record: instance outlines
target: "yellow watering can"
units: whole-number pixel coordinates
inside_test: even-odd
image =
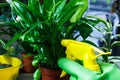
[[[97,48],[96,47],[84,42],[76,41],[75,40],[63,39],[61,42],[62,45],[66,47],[66,57],[71,59],[74,60],[82,60],[83,62],[83,66],[91,70],[95,71],[100,72],[100,68],[96,61],[96,57],[97,58],[102,55],[111,54],[110,52],[106,52],[106,53]],[[65,72],[62,72],[61,76],[62,78],[65,74]],[[100,54],[96,54],[95,51],[99,53]]]

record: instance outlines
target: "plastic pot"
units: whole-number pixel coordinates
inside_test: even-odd
[[[42,67],[40,67],[42,74],[42,80],[60,80],[60,78],[61,70],[53,70]]]
[[[37,68],[32,65],[33,57],[34,56],[29,56],[27,57],[22,60],[22,64],[24,65],[23,68],[26,73],[33,73],[36,69]],[[22,52],[22,57],[25,57],[27,55],[23,53]]]
[[[13,66],[11,67],[0,69],[0,80],[16,80],[16,79],[18,75],[21,63],[21,59],[20,61],[19,59],[14,57],[6,56],[1,55],[0,58],[0,63],[10,64]]]

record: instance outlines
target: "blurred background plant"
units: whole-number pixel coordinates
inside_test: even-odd
[[[111,11],[112,13],[116,13],[118,17],[118,24],[120,24],[120,7],[119,3],[120,5],[120,0],[114,0],[114,2],[113,2]],[[113,56],[120,56],[120,52],[119,54],[120,50],[120,46],[117,46],[113,48]],[[117,35],[120,34],[120,25],[115,25],[117,26],[115,30],[115,34]],[[113,40],[120,41],[120,37],[117,37]]]
[[[109,18],[107,22],[105,19],[93,16],[87,16],[87,18],[93,18],[95,21],[95,19],[99,22],[103,22],[101,23],[105,26],[100,26],[99,24],[95,26],[92,27],[94,28],[99,32],[100,32],[103,37],[96,37],[91,35],[91,37],[98,39],[99,40],[98,44],[99,42],[99,46],[98,47],[102,50],[106,52],[111,52],[111,54],[112,56],[113,52],[112,49],[117,46],[120,46],[120,41],[117,41],[114,39],[119,38],[120,38],[120,34],[117,34],[113,35],[113,28],[118,27],[119,27],[119,24],[115,26],[113,26]],[[103,55],[104,60],[105,62],[109,62],[108,57],[109,56],[111,56],[109,55],[105,56],[107,55]]]
[[[0,52],[5,55],[12,56],[14,53],[14,48],[13,47],[9,47],[1,40],[0,39],[1,46],[2,44],[2,49],[4,49]]]

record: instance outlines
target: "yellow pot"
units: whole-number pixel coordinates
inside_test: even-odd
[[[21,60],[17,59],[18,58],[7,56],[2,56],[4,55],[0,56],[0,63],[2,63],[11,64],[12,66],[12,67],[1,69],[0,70],[0,80],[16,80],[17,76],[18,76],[19,70],[21,64]]]

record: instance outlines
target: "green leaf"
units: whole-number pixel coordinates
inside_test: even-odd
[[[82,22],[90,25],[95,28],[97,27],[95,27],[99,22],[100,24],[100,21],[96,19],[90,19],[86,17],[84,19],[84,16],[81,20]]]
[[[96,19],[100,22],[102,22],[105,26],[106,29],[104,29],[108,32],[111,32],[112,30],[111,24],[106,21],[102,18],[94,16],[86,16],[86,18]]]
[[[0,22],[0,25],[4,25],[15,26],[18,24],[14,22]]]
[[[87,1],[85,0],[80,1],[82,0],[72,0],[68,2],[65,6],[58,18],[58,21],[56,22],[60,22],[58,24],[59,26],[63,26],[65,22],[72,20],[71,21],[71,22],[75,22],[79,20],[80,20],[83,15],[83,13],[87,10],[85,9],[87,5]],[[82,5],[81,6],[81,4],[82,4]],[[84,6],[83,7],[83,5],[84,5]],[[80,12],[79,13],[79,11],[80,11]],[[80,15],[80,13],[81,13],[81,14]]]
[[[88,8],[88,0],[83,0],[81,1],[76,3],[76,7],[78,4],[78,6],[75,12],[72,16],[70,20],[70,22],[75,22],[79,20],[83,15]]]
[[[59,3],[59,5],[55,7],[57,8],[54,14],[54,16],[58,16],[57,15],[59,16],[65,5],[66,1],[67,0],[62,0],[61,2],[61,0],[57,3]]]
[[[51,18],[52,18],[52,13],[54,12],[55,8],[55,0],[44,0],[43,5],[43,12],[45,19],[47,20]],[[45,17],[45,16],[46,16],[47,17]]]
[[[27,34],[28,36],[28,32],[29,33],[37,27],[38,27],[38,23],[31,24],[31,26],[26,32],[25,31],[21,37],[21,40],[24,41],[26,36]],[[33,39],[32,35],[31,36]],[[39,25],[41,25],[40,23]],[[30,36],[29,37],[30,39]]]
[[[120,41],[115,41],[111,44],[111,48],[115,47],[116,46],[120,46]]]
[[[53,6],[55,2],[55,0],[44,0],[43,4],[44,10],[49,11],[50,11],[50,8],[53,7]]]
[[[75,6],[74,9],[70,11],[71,10],[67,10],[64,12],[62,12],[58,18],[59,19],[55,22],[59,22],[58,23],[59,26],[63,26],[65,23],[65,22],[69,21],[71,17],[74,13],[75,11]],[[68,13],[69,13],[69,14],[68,15]]]
[[[75,27],[77,28],[75,29],[79,31],[81,36],[82,36],[83,40],[85,40],[89,35],[90,37],[90,35],[93,31],[91,27],[88,25],[84,23],[83,22],[80,26],[79,24],[79,27]]]
[[[43,15],[41,14],[43,14],[43,10],[42,5],[41,5],[39,0],[28,0],[28,8],[31,12],[35,12],[33,13],[36,17],[37,18],[40,20],[43,19]],[[36,5],[37,5],[37,6],[36,7]]]
[[[102,51],[103,50],[104,52],[108,52],[108,48],[104,47],[100,47]]]
[[[29,7],[34,8],[36,4],[36,1],[38,0],[28,0],[28,5]]]
[[[6,49],[6,45],[0,38],[0,43],[1,43],[3,48]]]
[[[108,43],[105,38],[101,37],[103,38],[98,38],[98,40],[100,40],[104,42],[107,47]]]
[[[14,10],[18,17],[19,16],[25,23],[29,24],[27,23],[33,23],[36,19],[33,18],[36,16],[33,16],[32,11],[31,13],[27,5],[23,4],[24,3],[17,1],[19,2],[15,1],[13,2],[12,2],[11,6],[13,10]]]
[[[116,38],[120,38],[120,34],[117,34],[113,37]]]
[[[19,39],[22,34],[20,33],[16,33],[12,39],[6,43],[6,47],[10,47],[12,43]]]
[[[116,28],[120,27],[120,24],[118,24],[114,26]]]

